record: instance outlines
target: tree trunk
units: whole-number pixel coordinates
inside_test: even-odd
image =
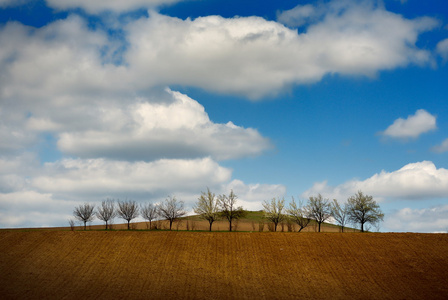
[[[277,230],[277,224],[279,223],[274,223],[274,232],[278,231]]]
[[[230,219],[229,222],[229,230],[231,233],[232,229],[232,219]]]
[[[209,231],[211,232],[212,230],[212,223],[214,222],[210,222],[209,221],[210,225]]]
[[[318,222],[318,232],[321,232],[321,224],[322,223]]]
[[[109,229],[108,228],[108,222],[106,220],[106,226],[105,230]]]
[[[128,222],[128,230],[130,230],[130,219]]]
[[[170,230],[171,232],[173,220],[169,220],[170,224]]]
[[[364,223],[361,223],[361,232],[364,232],[364,226],[363,228]]]
[[[86,221],[84,221],[84,230],[86,230]]]

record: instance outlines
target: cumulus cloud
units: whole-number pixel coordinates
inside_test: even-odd
[[[87,103],[94,97],[112,98],[129,93],[142,93],[156,86],[185,85],[223,93],[240,94],[254,99],[279,92],[293,84],[301,84],[319,81],[326,74],[373,76],[379,71],[415,64],[424,64],[430,62],[430,52],[418,48],[415,44],[420,33],[430,30],[437,25],[437,21],[430,18],[421,18],[410,20],[379,7],[356,4],[337,6],[331,2],[322,17],[308,25],[302,34],[281,24],[258,17],[245,17],[225,18],[213,16],[182,20],[152,12],[146,17],[129,21],[123,32],[123,40],[110,36],[106,30],[89,28],[81,17],[71,16],[38,29],[27,27],[17,23],[10,23],[0,29],[0,64],[2,68],[0,91],[3,98],[24,98],[45,101],[52,101],[59,104],[74,101]]]
[[[385,227],[392,231],[405,232],[448,232],[448,205],[440,205],[435,207],[420,209],[404,208],[386,216],[384,224]]]
[[[209,156],[219,159],[239,158],[245,156],[257,155],[270,147],[269,141],[261,136],[255,129],[238,127],[230,121],[226,124],[216,124],[211,122],[203,106],[196,101],[181,93],[166,90],[172,98],[169,103],[163,102],[159,103],[141,102],[132,105],[122,110],[114,111],[111,117],[111,107],[104,113],[97,114],[95,118],[103,121],[97,130],[90,128],[86,131],[66,132],[61,133],[58,146],[62,152],[82,157],[112,157],[118,159],[143,160],[152,160],[160,158],[191,158]]]
[[[396,138],[416,138],[422,134],[428,132],[437,128],[436,123],[436,117],[432,115],[423,109],[418,109],[414,115],[409,115],[407,119],[400,118],[394,121],[382,134],[389,137]]]
[[[38,142],[39,133],[50,132],[56,136],[59,148],[66,153],[86,158],[105,157],[119,159],[152,160],[162,158],[191,158],[211,156],[217,159],[226,159],[257,155],[271,146],[268,140],[260,135],[256,129],[238,127],[230,121],[226,124],[216,124],[211,121],[200,104],[187,96],[170,90],[161,93],[151,85],[135,88],[132,75],[126,67],[112,63],[110,57],[117,47],[104,32],[89,30],[81,18],[73,16],[39,29],[34,29],[15,23],[10,23],[0,30],[0,44],[6,45],[0,49],[0,64],[3,70],[0,82],[0,95],[2,102],[0,128],[0,149],[11,152]]]
[[[448,138],[446,139],[439,145],[433,147],[430,149],[434,152],[439,153],[447,152],[448,150]]]
[[[421,161],[423,162],[411,163],[406,165],[400,169],[392,172],[382,171],[365,180],[351,180],[337,186],[329,186],[326,181],[316,183],[308,190],[302,194],[303,198],[320,193],[326,197],[344,200],[353,195],[360,190],[366,194],[371,195],[379,201],[391,198],[402,199],[413,199],[417,200],[435,198],[448,198],[448,170],[443,168],[437,168],[431,161]]]
[[[66,10],[78,8],[82,8],[89,13],[93,14],[97,14],[106,11],[111,11],[117,13],[121,13],[139,9],[144,8],[153,8],[161,5],[168,4],[172,4],[178,2],[185,1],[187,0],[97,0],[93,1],[89,0],[66,0],[62,1],[58,0],[46,0],[47,4],[52,7],[62,10]]]
[[[430,53],[415,46],[419,34],[433,28],[437,23],[434,19],[424,18],[409,20],[380,8],[358,5],[351,5],[329,11],[322,20],[308,26],[306,32],[301,34],[278,23],[256,17],[234,18],[228,19],[217,16],[200,17],[194,20],[182,20],[154,13],[129,25],[127,30],[131,46],[125,54],[125,58],[134,74],[139,74],[138,78],[145,78],[145,82],[190,85],[219,92],[244,94],[254,99],[277,92],[291,84],[300,84],[319,81],[324,75],[336,73],[347,75],[358,75],[371,76],[379,71],[408,65],[413,63],[420,64],[430,62]]]
[[[436,48],[436,52],[442,57],[444,61],[448,61],[448,39],[444,39],[437,44]]]
[[[110,41],[105,32],[89,30],[85,21],[77,16],[70,16],[66,19],[56,21],[42,28],[36,29],[17,23],[8,23],[0,29],[0,65],[3,71],[0,77],[0,95],[3,101],[10,101],[12,105],[20,105],[25,101],[32,107],[50,104],[55,107],[62,106],[75,102],[79,105],[91,101],[92,96],[101,96],[106,97],[117,93],[126,88],[126,84],[123,80],[124,67],[113,65],[111,55],[116,50],[114,42]]]

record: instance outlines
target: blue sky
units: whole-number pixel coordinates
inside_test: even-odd
[[[342,202],[359,190],[373,196],[386,214],[381,231],[447,232],[448,225],[448,6],[444,0],[325,1],[143,0],[122,1],[52,0],[0,0],[0,227],[66,226],[76,205],[86,202],[98,204],[105,198],[132,199],[141,203],[161,201],[169,195],[175,195],[191,209],[200,193],[208,187],[217,194],[226,193],[233,189],[246,209],[261,209],[261,203],[274,197],[306,199],[316,194]]]

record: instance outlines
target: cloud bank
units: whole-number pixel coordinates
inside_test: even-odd
[[[139,203],[158,202],[173,194],[185,202],[188,209],[192,207],[202,191],[208,187],[217,194],[228,194],[233,188],[241,204],[247,209],[261,209],[262,199],[284,194],[286,188],[282,185],[258,184],[247,184],[239,180],[232,179],[232,171],[220,165],[210,158],[190,159],[162,159],[149,162],[135,162],[112,160],[100,158],[92,159],[69,158],[41,165],[35,156],[27,154],[20,157],[5,159],[0,159],[0,227],[67,226],[71,213],[76,205],[86,202],[98,205],[104,198],[132,199]]]
[[[9,23],[0,30],[0,44],[5,45],[0,51],[0,61],[2,69],[2,94],[8,98],[23,96],[39,98],[63,94],[76,95],[82,91],[83,96],[124,93],[147,90],[159,86],[181,85],[198,87],[209,91],[242,95],[253,99],[257,99],[280,92],[291,85],[318,82],[324,75],[335,74],[354,76],[374,76],[378,71],[394,69],[412,64],[426,64],[431,62],[431,53],[415,46],[419,35],[437,26],[437,20],[427,17],[410,20],[379,7],[352,3],[336,6],[331,2],[320,18],[307,26],[305,31],[300,33],[277,22],[269,21],[259,17],[246,17],[224,18],[217,15],[184,20],[159,14],[152,11],[149,16],[129,21],[123,31],[123,39],[117,39],[104,30],[89,28],[83,19],[72,15],[66,19],[57,21],[39,29],[30,28],[17,23]]]
[[[243,128],[235,125],[230,121],[226,124],[216,124],[211,122],[202,105],[185,95],[178,92],[166,90],[171,98],[171,102],[153,103],[145,101],[135,103],[121,110],[110,108],[104,112],[99,112],[96,117],[100,123],[97,129],[91,128],[86,131],[61,132],[58,147],[65,153],[80,157],[109,157],[118,159],[137,160],[152,160],[160,158],[193,158],[210,156],[220,160],[225,159],[233,159],[256,155],[271,147],[270,142],[259,134],[255,129]]]
[[[417,200],[435,198],[444,198],[448,197],[448,170],[443,168],[437,168],[431,161],[424,161],[420,162],[412,163],[406,165],[400,169],[392,172],[382,171],[365,180],[351,180],[337,186],[328,186],[326,182],[315,183],[312,188],[302,194],[303,198],[320,193],[326,197],[333,199],[334,198],[344,202],[349,196],[353,195],[360,190],[366,194],[371,195],[378,201],[382,201],[393,198],[398,199],[413,199]]]
[[[393,214],[386,217],[384,225],[392,231],[419,232],[448,232],[448,205],[440,205],[429,208],[419,209],[404,208],[399,210]]]

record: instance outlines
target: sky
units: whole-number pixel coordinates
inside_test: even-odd
[[[232,188],[245,210],[261,210],[263,201],[276,197],[305,200],[319,194],[342,203],[358,191],[373,197],[386,215],[379,231],[410,232],[448,232],[448,3],[444,0],[366,0],[296,1],[213,0],[0,0],[0,228],[67,226],[75,207],[86,202],[98,205],[106,198],[158,203],[171,195],[183,201],[190,212],[201,192],[208,188],[216,194],[228,194]]]

